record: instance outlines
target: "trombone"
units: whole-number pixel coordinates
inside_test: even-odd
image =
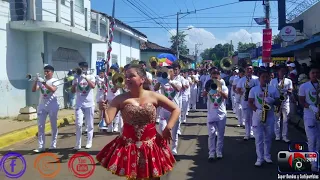
[[[151,57],[149,60],[150,65],[152,69],[157,69],[158,65],[159,67],[159,62],[157,58],[155,57]]]
[[[26,79],[29,81],[35,81],[39,76],[40,78],[40,74],[38,73],[37,72],[35,76],[31,75],[33,74],[28,74],[26,75]]]

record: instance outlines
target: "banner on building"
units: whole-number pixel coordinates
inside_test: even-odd
[[[272,61],[271,57],[272,41],[272,29],[263,29],[263,38],[262,55],[262,62],[265,63],[271,63]]]
[[[278,65],[287,63],[288,61],[293,62],[294,62],[294,57],[272,57],[272,61],[274,65]]]

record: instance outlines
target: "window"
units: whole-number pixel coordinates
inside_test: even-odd
[[[82,13],[84,13],[84,0],[75,0],[75,4],[74,5],[75,11]]]
[[[103,52],[97,52],[97,60],[100,60],[105,59],[105,53]]]
[[[113,64],[119,63],[118,62],[118,56],[114,54],[111,55],[112,63]]]
[[[132,58],[130,57],[126,57],[126,64],[130,64],[130,63],[132,60]]]

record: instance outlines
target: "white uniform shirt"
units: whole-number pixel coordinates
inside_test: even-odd
[[[240,102],[243,108],[248,108],[248,101],[245,101],[245,94],[246,90],[245,87],[247,79],[247,76],[243,76],[245,77],[240,78],[237,85],[237,88],[240,88],[243,93],[241,97],[241,102]],[[259,80],[257,76],[252,76],[250,79],[249,83],[249,87],[253,88],[254,87],[260,85]]]
[[[56,94],[56,91],[53,93],[46,88],[42,83],[38,82],[37,81],[37,86],[39,87],[41,94],[40,93],[39,104],[39,109],[45,108],[49,110],[50,109],[54,109],[58,108],[59,110],[59,105]],[[59,81],[58,82],[56,78],[51,78],[51,79],[46,81],[46,84],[50,86],[54,86],[58,87]]]
[[[258,109],[262,110],[263,105],[264,95],[265,88],[263,88],[259,85],[252,88],[249,93],[249,97],[250,99],[254,99],[254,103],[257,108]],[[274,87],[270,85],[268,87],[268,93],[267,97],[270,97],[274,99],[275,100],[279,98],[280,96],[280,95],[277,89]],[[270,124],[268,123],[272,124],[274,120],[274,105],[272,105],[268,104],[271,106],[271,110],[267,112],[267,123]],[[253,126],[257,126],[260,121],[261,121],[261,117],[257,117],[258,114],[254,112],[253,115],[252,120]]]
[[[317,107],[316,100],[317,95],[316,91],[316,87],[317,89],[319,85],[318,83],[313,83],[312,85],[311,81],[308,81],[300,86],[298,95],[300,96],[304,96],[305,98],[306,103],[307,103],[310,105],[312,105]],[[310,126],[314,126],[314,125],[316,121],[314,112],[309,108],[304,108],[304,121],[305,125]]]
[[[180,84],[181,87],[183,83],[185,78],[183,76],[179,75],[175,77],[174,76],[174,81],[180,82],[177,84]],[[182,92],[180,92],[182,91],[178,92],[178,96],[180,99],[181,102],[182,100]]]
[[[291,80],[287,78],[285,78],[284,81],[284,86],[283,90],[293,89],[293,85]],[[278,87],[280,85],[281,81],[281,79],[279,83],[279,81],[278,78],[275,78],[271,80],[270,85],[271,85],[277,89],[279,92]],[[288,108],[290,107],[289,96],[286,94],[284,94],[286,98],[284,102],[283,100],[282,107],[284,108]]]
[[[151,73],[146,71],[146,75],[147,79],[153,80],[152,74]],[[153,90],[153,85],[151,84],[149,88],[151,89],[149,90]]]
[[[85,79],[81,77],[75,77],[75,80],[73,81],[73,85],[77,79],[78,81],[78,83],[76,87],[76,108],[87,108],[92,107],[95,105],[94,102],[94,95],[93,90]],[[94,76],[90,75],[87,75],[88,82],[89,81],[95,83],[95,79]]]
[[[104,95],[107,94],[106,91],[105,79],[104,78],[100,78],[98,75],[96,78],[97,91],[96,98],[96,102],[99,102],[103,100],[104,99]]]
[[[196,90],[197,88],[197,83],[195,83],[191,85],[191,90]],[[199,81],[199,76],[195,75],[191,75],[194,77],[195,81]]]
[[[238,78],[238,77],[236,74],[235,76],[231,76],[229,80],[229,83],[231,87],[231,96],[234,96],[235,94],[233,88],[233,84],[234,80]]]
[[[189,78],[188,76],[186,80],[184,77],[182,85],[185,86],[189,86],[187,89],[182,90],[182,97],[183,99],[187,99],[189,97],[190,93],[190,84]]]
[[[226,118],[227,111],[226,110],[226,104],[225,100],[222,96],[208,93],[207,98],[208,96],[207,108],[208,106],[208,122],[219,121],[224,120],[222,119]],[[228,93],[228,89],[226,86],[222,86],[222,92],[224,93]]]
[[[169,83],[168,81],[167,83],[163,84],[161,84],[161,89],[161,94],[165,95],[168,99],[172,101],[178,105],[180,104],[180,97],[182,96],[178,95],[181,93],[176,91],[175,90]],[[177,86],[182,87],[182,85],[181,81],[178,81],[174,80],[171,82]],[[160,82],[162,83],[164,81]]]
[[[108,86],[107,99],[108,101],[112,101],[115,97],[121,94],[120,90],[118,89],[114,94],[112,90],[114,89],[114,84],[113,86],[112,79],[110,78],[108,78]]]
[[[233,86],[238,86],[237,85],[238,83],[241,78],[239,77],[238,77],[234,79],[232,85]],[[239,94],[234,92],[234,93],[236,100],[237,103],[240,103],[241,97]],[[233,88],[232,86],[232,91],[233,89]]]

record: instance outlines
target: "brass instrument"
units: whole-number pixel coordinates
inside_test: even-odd
[[[112,81],[113,85],[117,88],[124,88],[125,86],[125,78],[124,74],[120,73],[117,73],[116,71],[112,77]]]
[[[265,99],[268,95],[268,89],[269,83],[268,85],[267,83],[266,88],[264,92],[264,95],[262,105],[262,109],[261,122],[264,123],[265,123],[267,119],[267,115],[268,111],[272,110],[271,109],[271,106],[267,104],[266,105]]]
[[[222,59],[221,58],[220,65],[220,66],[223,70],[228,71],[233,69],[233,63],[231,58],[227,57],[226,57]]]
[[[39,76],[40,78],[40,74],[38,72],[34,77],[32,74],[28,74],[26,75],[26,79],[29,81],[35,81]]]
[[[248,102],[249,93],[251,88],[249,84],[250,82],[250,80],[247,76],[247,80],[245,84],[245,89],[246,89],[244,98],[246,102],[247,100]]]
[[[149,60],[150,66],[151,68],[156,69],[157,69],[158,65],[159,67],[159,62],[157,58],[155,57],[151,57]]]
[[[213,79],[213,82],[210,86],[211,89],[217,91],[221,90],[220,91],[222,90],[222,86],[221,82],[217,79]]]
[[[110,70],[107,75],[109,76],[107,77],[112,77],[116,72],[114,69],[110,69]]]
[[[81,76],[83,74],[87,74],[87,71],[84,71],[82,68],[78,67],[76,68],[75,69],[74,67],[73,72],[75,72],[76,75]],[[88,69],[90,70],[89,75],[93,74],[95,70],[96,69]]]
[[[120,73],[124,73],[124,67],[120,67],[119,69]]]
[[[150,72],[154,78],[157,74],[157,70],[155,69],[150,69]]]
[[[320,120],[320,80],[318,80],[318,86],[316,92],[316,104],[318,109],[318,113],[316,114],[316,118],[319,122]]]
[[[130,62],[131,65],[136,64],[134,65],[138,65],[140,61],[138,60],[133,60]]]
[[[187,65],[185,64],[186,63],[181,60],[178,60],[179,66],[180,64],[181,69],[186,69],[187,67]]]
[[[191,77],[192,83],[195,83],[195,78],[192,74],[190,77]]]

